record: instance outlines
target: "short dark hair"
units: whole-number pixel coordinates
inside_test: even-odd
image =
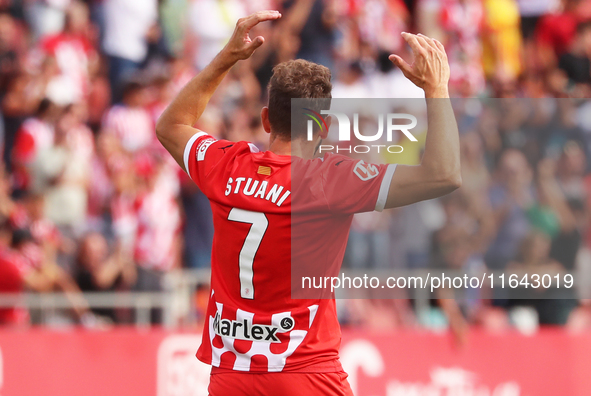
[[[269,104],[268,102],[269,116],[272,132],[287,140],[291,140],[292,136],[291,125],[291,98],[314,99],[329,99],[322,102],[328,102],[323,107],[329,108],[332,88],[331,79],[331,72],[327,67],[304,60],[300,59],[281,63],[274,67],[272,76],[268,86]],[[302,133],[297,135],[303,135],[303,130]]]

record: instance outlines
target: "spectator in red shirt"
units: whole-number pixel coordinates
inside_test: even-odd
[[[585,1],[581,0],[563,0],[563,5],[560,12],[543,16],[538,24],[535,35],[539,50],[540,61],[545,68],[555,66],[560,56],[569,50],[574,41],[578,24],[591,17],[585,10]]]
[[[12,242],[12,248],[23,258],[23,262],[25,266],[24,272],[25,276],[23,279],[27,288],[39,292],[45,292],[57,290],[62,291],[72,304],[76,319],[83,323],[92,323],[96,322],[79,288],[71,276],[56,264],[54,257],[51,250],[43,249],[37,244],[29,231],[25,229],[13,231]]]
[[[577,33],[571,49],[560,56],[558,65],[560,69],[564,70],[570,82],[575,87],[576,91],[581,93],[579,97],[587,97],[591,92],[591,21],[578,24]]]
[[[20,293],[27,289],[32,291],[43,292],[50,291],[59,286],[64,290],[75,293],[70,295],[73,300],[83,298],[68,286],[68,276],[55,265],[44,263],[42,251],[32,241],[30,233],[25,230],[17,230],[13,232],[9,222],[5,221],[0,227],[0,293]],[[13,325],[24,324],[28,322],[27,312],[14,306],[6,308],[0,308],[0,324],[9,324]],[[84,307],[77,309],[77,313],[82,317],[86,311]]]

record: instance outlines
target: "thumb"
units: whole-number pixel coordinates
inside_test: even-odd
[[[252,41],[251,48],[253,51],[255,50],[263,44],[265,40],[264,39],[262,36],[258,36]]]
[[[393,62],[395,65],[401,69],[405,76],[409,77],[412,73],[412,67],[398,55],[393,54],[389,56],[389,60]]]

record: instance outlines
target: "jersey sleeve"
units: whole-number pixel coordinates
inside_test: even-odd
[[[336,156],[326,164],[323,174],[324,192],[329,210],[334,213],[358,213],[384,210],[392,178],[396,168],[396,164],[385,164],[381,165],[364,163],[365,161]]]
[[[188,141],[184,151],[183,159],[186,172],[193,181],[199,186],[201,190],[205,190],[204,182],[211,171],[222,159],[227,149],[232,147],[234,143],[224,140],[218,140],[205,132],[199,131]]]

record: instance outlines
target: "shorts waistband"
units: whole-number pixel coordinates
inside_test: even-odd
[[[288,368],[280,372],[258,371],[240,371],[231,369],[212,366],[211,374],[235,373],[252,374],[265,374],[288,373],[325,373],[342,372],[343,370],[340,360],[336,359],[331,361],[324,362],[308,365],[294,369]]]

